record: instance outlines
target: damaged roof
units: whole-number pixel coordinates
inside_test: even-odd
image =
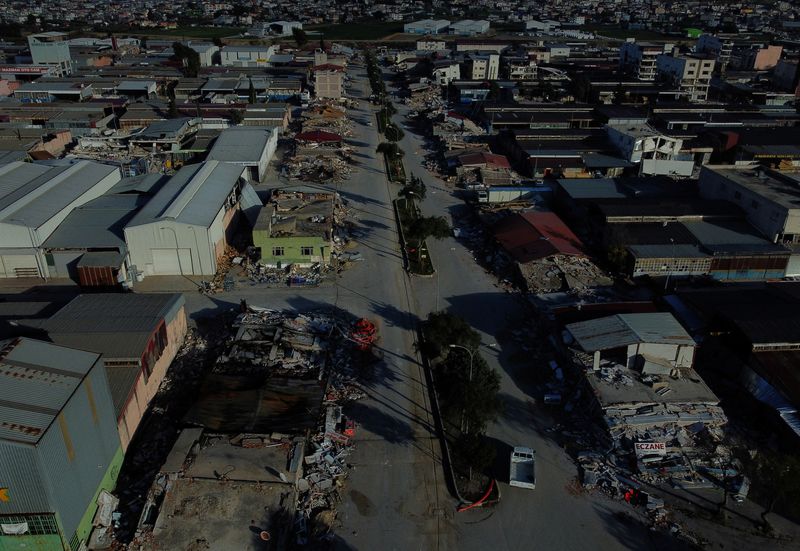
[[[547,257],[556,254],[579,256],[584,256],[582,243],[578,238],[555,213],[549,212],[530,211],[510,215],[499,222],[494,230],[495,237],[503,248],[519,262],[527,262]]]
[[[694,340],[672,314],[664,312],[650,313],[620,314],[603,318],[570,324],[566,328],[581,348],[587,352],[601,351],[641,343],[668,344],[694,346]]]

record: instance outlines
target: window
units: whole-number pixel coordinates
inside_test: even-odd
[[[313,247],[301,247],[301,255],[304,256],[312,256],[313,254]]]
[[[273,247],[272,250],[272,256],[278,257],[285,256],[284,247]]]
[[[752,200],[751,202],[751,206],[753,209],[757,209],[759,208],[759,204],[756,200]]]
[[[28,523],[28,534],[33,535],[59,534],[57,523],[54,515],[48,514],[24,514],[22,515],[4,515],[0,516],[0,524],[20,524],[24,522]]]

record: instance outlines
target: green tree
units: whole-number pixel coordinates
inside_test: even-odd
[[[421,260],[423,244],[428,238],[441,239],[451,235],[451,230],[445,218],[440,216],[433,216],[429,217],[419,217],[414,220],[408,228],[406,232],[406,237],[417,242],[417,252],[418,262],[422,261]]]
[[[443,415],[451,426],[458,426],[461,432],[473,434],[482,434],[489,422],[495,419],[502,409],[502,403],[499,397],[500,377],[476,351],[471,355],[459,348],[453,348],[440,369],[437,382],[437,390],[441,398]]]
[[[376,151],[377,153],[381,153],[391,158],[403,157],[404,153],[399,147],[397,143],[391,142],[382,142],[377,146]]]
[[[421,178],[411,175],[410,181],[404,185],[402,189],[399,191],[399,195],[405,197],[413,197],[422,200],[425,198],[427,189],[425,184]]]
[[[243,115],[241,111],[237,109],[234,109],[230,111],[230,115],[231,121],[234,125],[238,125],[242,123],[243,119]]]
[[[217,37],[214,37],[212,41],[214,45],[215,45],[220,48],[224,47],[224,43],[221,38]]]
[[[253,83],[252,78],[249,79],[248,101],[251,105],[257,103],[257,95],[256,90]]]
[[[299,28],[293,26],[292,32],[293,38],[299,48],[301,48],[308,43],[308,38],[306,32]]]
[[[389,141],[393,142],[397,142],[403,139],[404,133],[398,126],[393,123],[389,123],[391,124],[387,124],[384,130],[384,134]]]
[[[443,311],[430,313],[423,325],[423,340],[421,351],[431,358],[447,357],[450,352],[457,349],[450,349],[448,345],[453,344],[465,347],[475,352],[480,344],[480,336],[462,317]]]
[[[496,450],[486,439],[484,435],[472,433],[465,433],[456,439],[453,449],[457,457],[465,462],[469,470],[469,477],[471,481],[473,470],[483,472],[491,466],[496,456]]]
[[[751,471],[755,471],[755,476],[767,495],[767,501],[761,514],[762,523],[765,530],[770,531],[772,527],[767,517],[772,513],[776,506],[780,503],[796,504],[800,499],[800,458],[793,455],[774,452],[761,452],[750,465]]]
[[[193,78],[197,77],[200,67],[200,62],[199,53],[191,48],[177,41],[173,43],[174,57],[182,62],[185,76]]]

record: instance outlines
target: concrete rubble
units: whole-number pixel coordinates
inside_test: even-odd
[[[187,512],[177,500],[203,502],[206,485],[194,492],[183,482],[202,480],[222,484],[217,491],[224,493],[246,484],[255,490],[274,484],[273,499],[280,498],[271,508],[269,528],[263,520],[260,526],[274,535],[286,532],[286,537],[300,546],[330,539],[336,524],[336,511],[351,467],[347,462],[352,449],[357,425],[342,412],[346,404],[366,397],[357,380],[361,363],[372,355],[371,346],[377,336],[370,321],[354,319],[346,313],[281,311],[249,306],[242,301],[241,311],[231,325],[232,333],[212,367],[210,376],[228,376],[240,380],[262,377],[286,382],[301,379],[310,380],[324,387],[315,429],[299,431],[222,433],[204,428],[185,428],[157,475],[147,495],[134,542],[142,549],[156,549],[164,541],[171,541],[176,537],[172,531],[161,531],[159,517],[166,511],[171,526],[178,522],[170,515]],[[274,523],[278,511],[286,515],[280,526]],[[192,348],[204,348],[205,342],[197,341]]]
[[[564,290],[579,295],[590,294],[595,287],[609,286],[613,283],[612,279],[595,265],[590,259],[563,255],[555,255],[541,260],[519,264],[520,271],[530,293],[546,293]]]

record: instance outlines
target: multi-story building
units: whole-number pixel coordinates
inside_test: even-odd
[[[536,63],[532,61],[510,61],[508,65],[508,76],[510,80],[523,81],[527,81],[536,80],[538,75],[538,67]]]
[[[494,53],[484,54],[479,53],[477,54],[471,54],[467,63],[468,67],[468,74],[470,79],[475,80],[497,80],[499,72],[500,56]]]
[[[55,67],[59,76],[66,76],[72,74],[72,60],[69,47],[68,36],[66,33],[58,32],[47,32],[28,36],[28,42],[34,66],[35,65],[43,65]]]
[[[633,39],[629,39],[620,47],[620,66],[622,70],[634,76],[640,80],[651,81],[655,79],[656,73],[656,61],[659,56],[671,49],[671,45],[660,45],[643,42],[637,42]]]
[[[704,34],[700,36],[696,45],[696,50],[698,53],[710,55],[716,59],[717,65],[720,71],[724,71],[730,62],[734,44],[733,40],[709,34]]]
[[[662,54],[657,57],[656,71],[658,79],[679,89],[688,100],[694,102],[703,102],[707,100],[710,83],[715,64],[714,59],[698,55],[687,55],[671,56]]]
[[[434,81],[441,86],[447,86],[454,80],[461,79],[460,66],[458,62],[451,60],[441,60],[433,62],[432,76]]]
[[[314,76],[315,93],[318,98],[338,99],[342,97],[343,93],[344,75],[344,68],[338,65],[334,65],[329,64],[318,65],[313,68]]]
[[[445,41],[441,40],[416,40],[416,51],[426,51],[439,52],[447,50],[447,45]]]

